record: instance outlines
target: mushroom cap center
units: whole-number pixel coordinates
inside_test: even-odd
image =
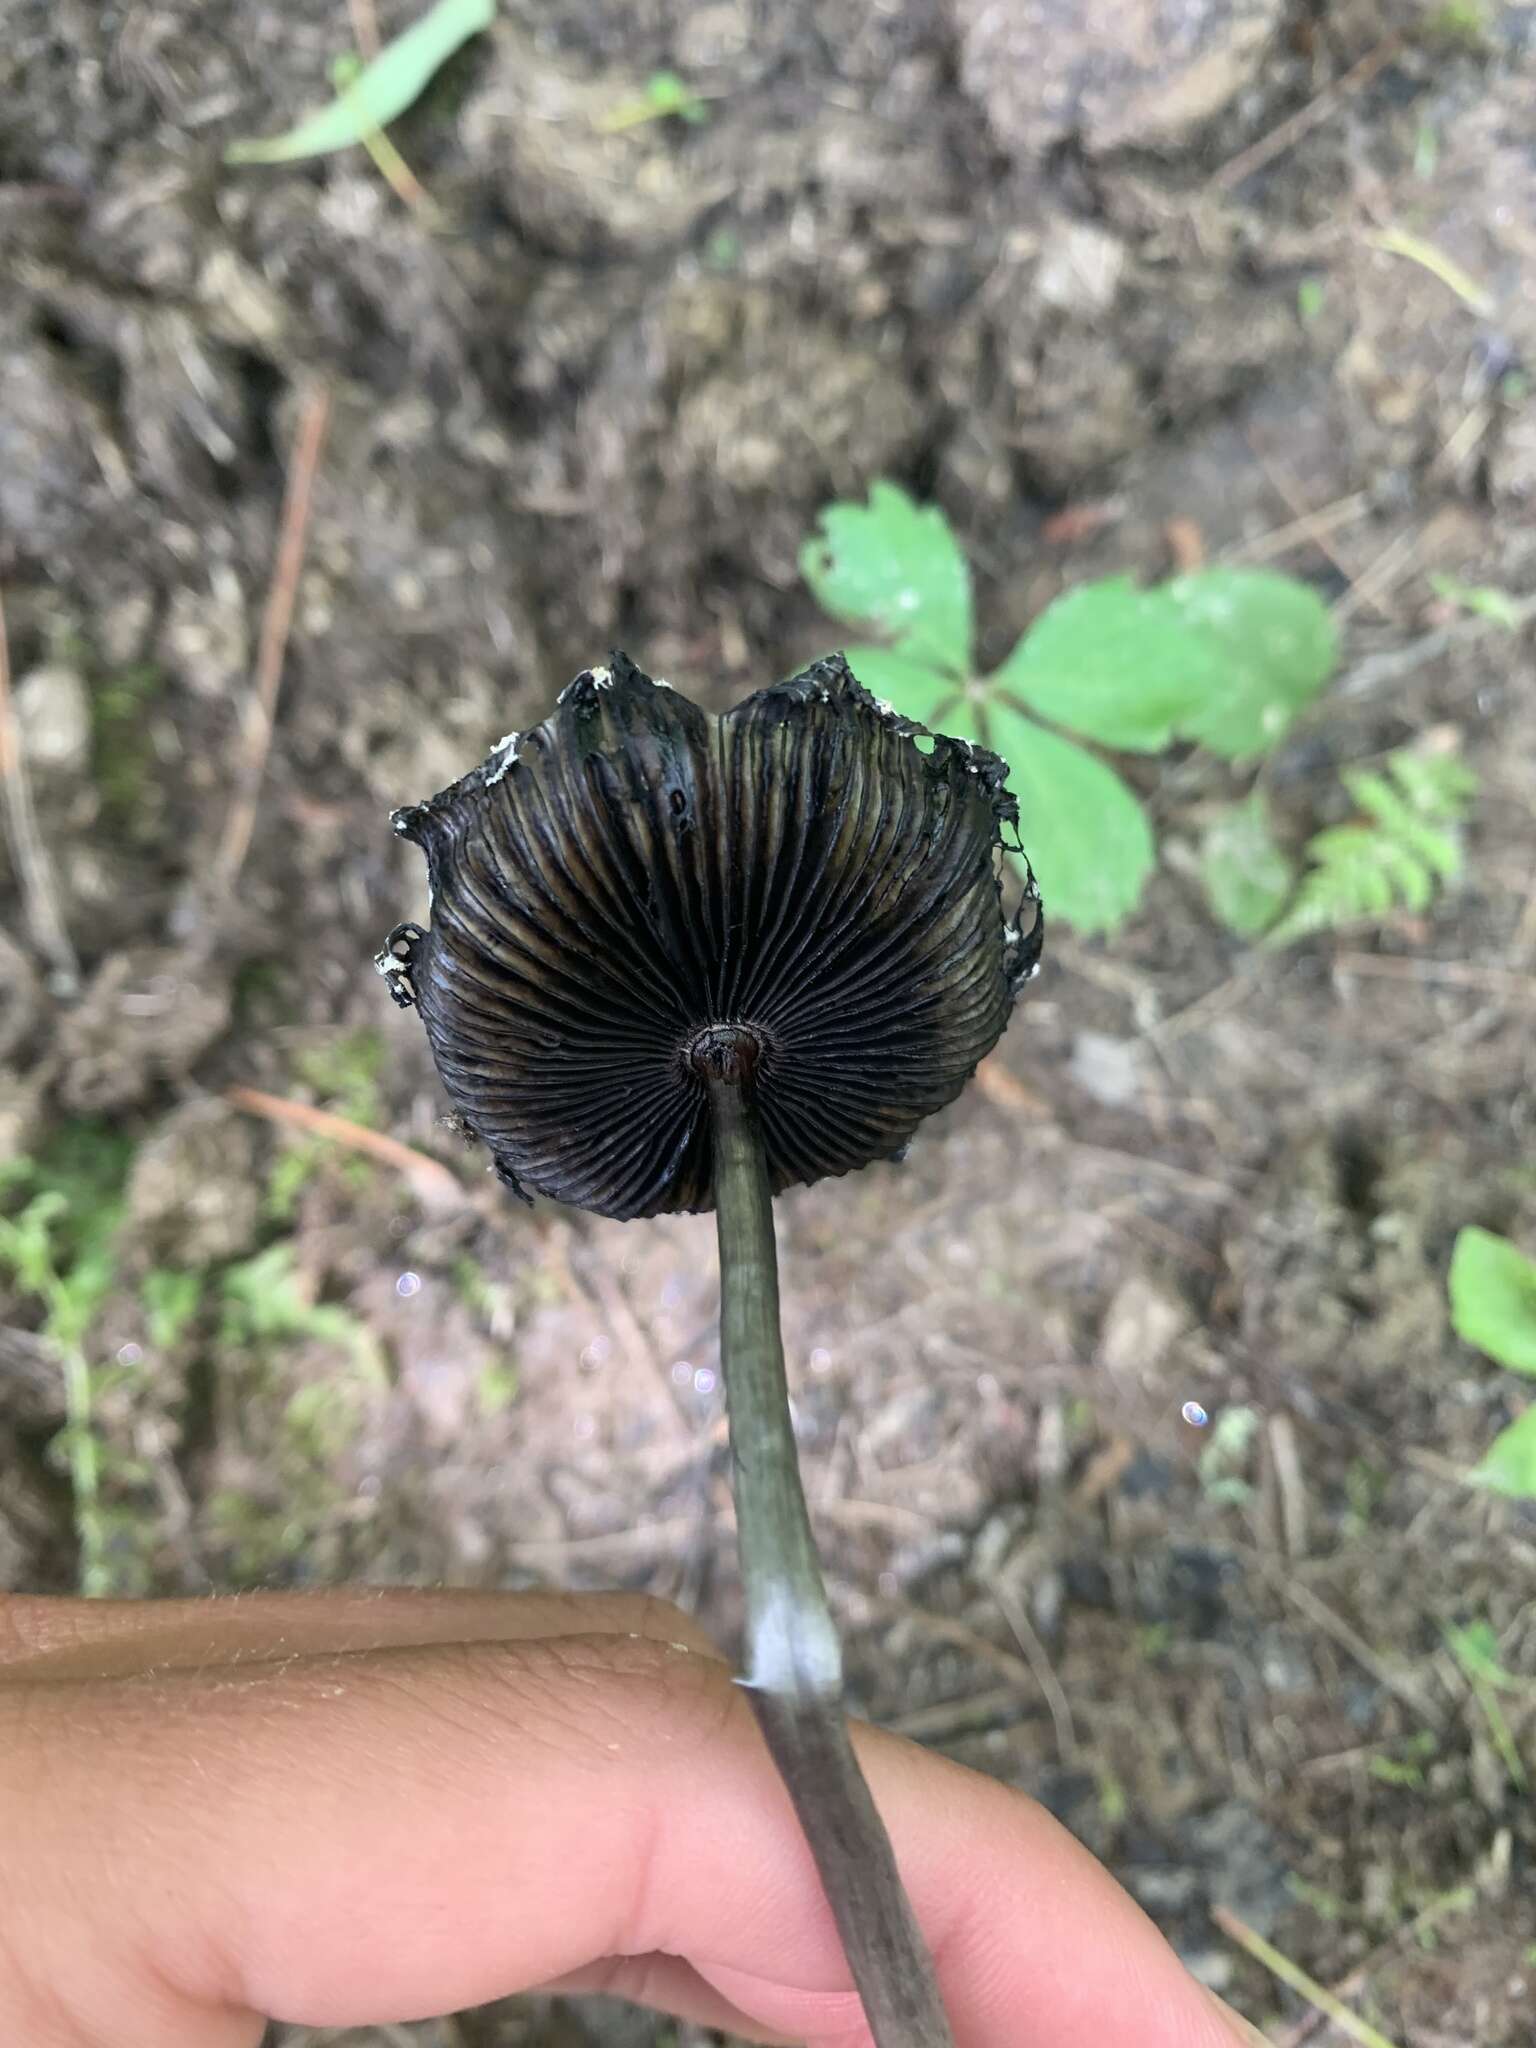
[[[707,1026],[692,1037],[685,1050],[684,1059],[691,1072],[703,1080],[747,1082],[754,1076],[763,1048],[763,1040],[752,1027],[739,1023],[716,1023]]]

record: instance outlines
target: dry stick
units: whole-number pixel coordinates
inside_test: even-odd
[[[378,56],[381,46],[373,0],[349,0],[349,6],[354,38],[365,62],[370,62]]]
[[[916,1632],[963,1650],[977,1662],[1005,1677],[1019,1696],[1027,1700],[1034,1698],[1039,1689],[1036,1675],[1022,1657],[995,1644],[977,1630],[954,1618],[930,1613],[900,1599],[879,1599],[866,1603],[870,1612],[909,1626]]]
[[[1536,975],[1503,968],[1482,967],[1474,963],[1433,958],[1344,952],[1333,956],[1332,969],[1340,973],[1438,983],[1496,993],[1515,998],[1536,999]]]
[[[1076,1760],[1078,1745],[1076,1731],[1070,1703],[1051,1662],[1049,1656],[1024,1607],[999,1580],[990,1579],[983,1582],[1016,1639],[1044,1697],[1053,1723],[1060,1763],[1069,1769]]]
[[[1276,1567],[1275,1561],[1260,1554],[1258,1561],[1284,1596],[1385,1688],[1390,1691],[1428,1725],[1443,1728],[1446,1715],[1418,1685],[1382,1660],[1372,1647],[1302,1581]]]
[[[594,1297],[616,1332],[622,1346],[649,1366],[663,1397],[663,1405],[673,1436],[680,1442],[692,1443],[697,1436],[663,1355],[650,1329],[637,1313],[621,1283],[613,1279],[599,1260],[592,1268],[590,1288],[578,1279],[575,1284],[589,1299]]]
[[[947,1700],[925,1708],[916,1709],[889,1722],[888,1729],[918,1743],[943,1743],[959,1735],[980,1732],[1020,1713],[1021,1703],[1015,1686],[994,1687],[957,1700]]]
[[[1346,585],[1353,587],[1358,579],[1358,573],[1334,546],[1327,534],[1306,506],[1303,495],[1283,469],[1250,436],[1248,444],[1269,483],[1299,525],[1305,525],[1308,538],[1344,578]],[[1384,602],[1369,596],[1366,600],[1382,618],[1390,619],[1392,614]]]
[[[38,949],[50,966],[53,991],[62,996],[74,995],[80,984],[79,964],[65,926],[52,866],[38,829],[10,684],[10,666],[4,611],[0,605],[0,788],[3,792],[7,834],[28,928]]]
[[[1230,191],[1294,143],[1334,111],[1346,97],[1367,85],[1399,51],[1402,38],[1393,34],[1372,49],[1349,70],[1277,127],[1217,170],[1209,183],[1218,191]]]
[[[398,1140],[311,1105],[276,1096],[245,1086],[233,1086],[224,1091],[224,1099],[235,1107],[278,1124],[300,1129],[366,1155],[401,1173],[425,1208],[446,1211],[465,1207],[471,1199],[465,1187],[446,1166]]]
[[[1536,597],[1518,602],[1510,627],[1481,615],[1458,619],[1401,646],[1364,657],[1342,675],[1331,694],[1335,698],[1361,700],[1397,684],[1454,647],[1465,645],[1496,631],[1520,630],[1536,620]]]
[[[1429,528],[1409,530],[1397,536],[1385,546],[1368,567],[1352,580],[1349,587],[1331,606],[1333,617],[1341,622],[1366,603],[1385,617],[1393,616],[1380,602],[1383,594],[1394,588],[1413,565],[1423,548]]]
[[[784,1368],[771,1193],[762,1138],[747,1093],[754,1054],[744,1035],[723,1031],[694,1060],[710,1096],[715,1154],[714,1182],[721,1283],[721,1352],[727,1394],[741,1565],[747,1608],[748,1672],[743,1682],[820,1873],[877,2048],[954,2048],[930,1958],[902,1885],[890,1841],[852,1748],[843,1707],[841,1649],[823,1584],[799,1471]]]
[[[1279,526],[1222,550],[1217,560],[1261,562],[1308,544],[1318,547],[1331,560],[1335,559],[1324,543],[1324,535],[1368,517],[1374,508],[1368,493],[1357,491],[1310,512],[1301,513]]]
[[[316,384],[305,395],[285,490],[277,553],[262,620],[236,791],[213,866],[210,896],[217,907],[233,892],[250,846],[274,727],[276,706],[303,559],[313,485],[329,418],[332,397],[326,384]]]

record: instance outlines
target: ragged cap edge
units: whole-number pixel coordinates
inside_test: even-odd
[[[722,717],[724,721],[746,718],[768,705],[811,703],[869,714],[887,729],[913,742],[929,740],[930,748],[918,747],[932,775],[947,777],[952,762],[977,782],[992,807],[995,846],[1022,859],[1025,872],[1018,901],[1004,925],[1005,970],[1013,994],[1039,973],[1046,924],[1039,889],[1020,838],[1017,798],[1007,789],[1008,764],[999,754],[966,739],[938,732],[902,714],[860,683],[840,650],[742,700]],[[649,677],[622,649],[613,649],[607,662],[581,671],[558,693],[554,712],[527,732],[509,732],[494,743],[483,761],[435,795],[392,811],[389,822],[398,835],[424,845],[434,822],[465,797],[494,787],[516,769],[527,747],[553,744],[560,713],[600,709],[603,695],[616,689],[665,691],[692,715],[708,716],[666,681]],[[1023,928],[1023,912],[1032,905],[1033,915],[1028,931]]]

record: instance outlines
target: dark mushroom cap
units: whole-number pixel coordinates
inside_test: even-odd
[[[1032,883],[1022,932],[1003,915],[1001,833],[1018,819],[999,758],[896,717],[861,687],[836,656],[714,718],[618,656],[572,681],[543,725],[502,741],[483,764],[440,795],[394,814],[395,829],[425,849],[432,893],[431,929],[400,928],[378,961],[401,1001],[418,1003],[443,1083],[464,1123],[487,1144],[506,1183],[619,1218],[712,1207],[710,1115],[702,1072],[724,1028],[745,1052],[774,1190],[900,1154],[921,1119],[952,1100],[1005,1027],[1014,995],[1039,955],[1040,923]]]

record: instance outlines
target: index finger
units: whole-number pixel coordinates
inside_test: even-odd
[[[9,1862],[24,1954],[56,1984],[97,1998],[93,2048],[188,2048],[254,2040],[252,2013],[335,2027],[444,2013],[567,1975],[604,1956],[674,1955],[765,2029],[826,2048],[853,2048],[869,2040],[810,1857],[742,1694],[716,1659],[625,1635],[388,1651],[89,1685],[21,1685],[0,1696],[0,1805],[17,1820],[0,1843],[0,1893]],[[857,1744],[937,1963],[960,2048],[1229,2048],[1232,2036],[1139,1910],[1053,1820],[1018,1794],[871,1730]],[[154,1987],[153,2025],[131,2033],[124,2015],[144,2009],[145,1986]]]
[[[100,1600],[0,1594],[0,1685],[23,1678],[97,1678],[304,1656],[475,1641],[494,1642],[608,1633],[681,1643],[702,1654],[721,1655],[708,1634],[678,1607],[648,1595],[623,1593],[513,1592],[349,1586],[310,1592],[254,1592],[152,1601]]]

